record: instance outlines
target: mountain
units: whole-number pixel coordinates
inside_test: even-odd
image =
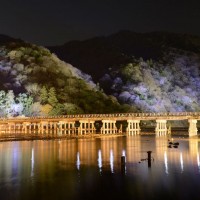
[[[23,41],[19,39],[15,39],[6,35],[4,35],[0,34],[0,45],[4,45],[9,43],[19,41],[17,42],[21,42]]]
[[[47,47],[60,58],[69,62],[74,66],[91,75],[96,83],[99,83],[100,87],[105,91],[107,95],[112,95],[116,97],[121,104],[128,104],[134,107],[139,111],[146,112],[200,111],[200,37],[191,35],[162,32],[142,33],[137,33],[129,31],[122,31],[106,37],[98,37],[82,41],[74,41],[66,43],[62,46]]]
[[[51,53],[48,49],[16,39],[8,37],[9,36],[0,35],[0,117],[8,116],[6,117],[22,115],[30,116],[39,115],[56,115],[82,113],[102,113],[123,112],[131,108],[127,106],[120,106],[117,100],[112,96],[108,96],[100,90],[98,86],[93,82],[91,77],[71,65],[60,60],[56,55]]]
[[[56,53],[60,59],[70,62],[72,65],[77,67],[89,74],[91,74],[96,82],[110,67],[118,67],[122,64],[126,64],[133,61],[132,60],[133,57],[138,58],[142,57],[145,60],[150,59],[157,60],[162,57],[163,53],[169,48],[175,48],[193,52],[198,53],[200,50],[200,41],[199,37],[195,36],[185,35],[170,33],[163,32],[141,33],[137,33],[129,31],[121,31],[121,32],[105,37],[98,37],[83,41],[72,41],[65,44],[61,46],[48,47],[51,51]],[[98,72],[95,70],[98,69]]]

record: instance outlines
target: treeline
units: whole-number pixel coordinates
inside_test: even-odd
[[[12,89],[6,92],[4,90],[0,90],[0,117],[5,117],[28,116],[51,116],[71,114],[90,113],[106,113],[119,112],[124,112],[131,108],[126,105],[122,106],[112,101],[116,101],[110,97],[103,101],[96,99],[97,97],[91,96],[91,98],[87,95],[79,99],[78,103],[80,107],[75,104],[67,102],[63,103],[60,103],[54,87],[48,89],[44,85],[36,94],[34,90],[30,90],[30,86],[28,93],[20,93],[15,95]]]
[[[58,101],[56,95],[55,88],[50,88],[48,92],[45,86],[44,86],[38,94],[37,99],[36,97],[26,93],[20,93],[17,95],[14,94],[13,90],[8,90],[10,91],[6,92],[3,90],[0,91],[0,117],[8,117],[23,116],[21,115],[28,116],[49,115],[64,114],[66,113],[66,110],[65,110],[63,105],[58,103]],[[40,100],[38,101],[34,101],[34,99]]]
[[[11,117],[20,115],[24,115],[29,116],[31,113],[31,107],[33,104],[33,98],[30,96],[24,93],[21,93],[16,96],[12,90],[10,90],[7,92],[6,92],[2,90],[0,92],[0,117]]]
[[[199,88],[200,78],[199,61],[200,57],[196,54],[178,50],[171,50],[162,55],[164,56],[158,61],[138,59],[133,59],[132,63],[130,63],[123,65],[116,70],[111,70],[100,79],[100,86],[107,89],[109,93],[113,95],[123,104],[125,103],[136,107],[136,109],[146,112],[182,112],[187,111],[191,112],[200,111],[200,86]]]
[[[0,46],[0,89],[2,92],[1,98],[2,102],[7,102],[7,107],[1,106],[1,116],[16,116],[23,115],[27,116],[52,115],[72,114],[85,113],[109,113],[130,111],[132,109],[130,106],[126,105],[121,106],[113,95],[107,96],[98,85],[94,83],[89,75],[85,74],[73,66],[58,59],[56,55],[50,53],[50,51],[42,47],[18,41],[19,42],[13,42],[4,46]]]

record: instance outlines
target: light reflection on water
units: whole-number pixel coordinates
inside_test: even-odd
[[[76,166],[77,164],[77,169],[80,170],[80,156],[78,151],[77,153],[77,159]]]
[[[166,174],[170,173],[168,171],[168,165],[167,152],[165,150],[164,155],[165,170]]]
[[[82,199],[83,195],[86,199],[101,198],[110,198],[114,196],[118,200],[121,195],[126,199],[136,198],[141,199],[155,199],[155,193],[159,198],[162,197],[188,199],[199,199],[198,188],[200,188],[200,148],[198,139],[187,139],[175,138],[176,141],[180,143],[179,148],[168,148],[168,138],[158,138],[151,136],[134,136],[132,137],[108,137],[84,139],[37,141],[4,142],[0,143],[0,191],[1,199],[55,199],[57,194],[62,199]],[[152,151],[153,158],[151,168],[148,168],[147,161],[147,151]],[[126,156],[125,175],[121,173],[121,156]],[[99,191],[102,191],[99,197]]]
[[[180,154],[180,162],[181,168],[181,172],[183,172],[184,168],[183,160],[182,151]]]
[[[110,165],[111,173],[114,173],[114,161],[113,154],[113,150],[111,148],[110,153]]]
[[[31,157],[31,176],[34,176],[34,148],[32,148]]]
[[[103,171],[102,170],[102,159],[101,150],[98,150],[98,162],[99,172]]]

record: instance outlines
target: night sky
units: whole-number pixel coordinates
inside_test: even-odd
[[[187,33],[198,35],[200,35],[200,1],[196,0],[0,0],[0,34],[5,34],[13,37],[18,38],[34,43],[42,45],[55,45],[62,44],[71,40],[82,40],[92,37],[106,35],[114,33],[120,30],[132,30],[136,32],[165,31]]]

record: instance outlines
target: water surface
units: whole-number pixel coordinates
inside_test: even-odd
[[[0,200],[9,199],[74,199],[148,199],[200,199],[200,148],[198,139],[178,138],[173,139],[181,144],[176,148],[168,148],[168,137],[158,138],[152,136],[132,136],[128,137],[109,137],[63,140],[46,140],[26,141],[4,142],[0,142]],[[147,151],[152,151],[152,159],[151,167],[148,167],[147,156]],[[126,156],[126,163],[125,168],[121,167],[121,155]]]

